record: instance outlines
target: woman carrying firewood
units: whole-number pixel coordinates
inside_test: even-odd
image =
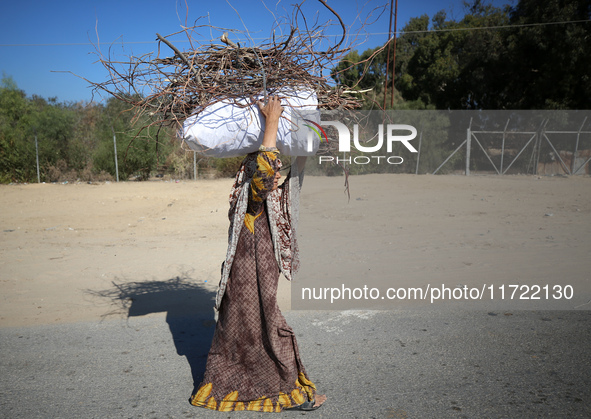
[[[298,267],[295,227],[297,215],[293,214],[298,203],[305,157],[297,157],[285,181],[279,185],[281,163],[276,145],[278,123],[283,109],[277,97],[271,97],[267,104],[257,103],[265,121],[263,140],[258,152],[247,155],[238,171],[230,197],[230,218],[229,245],[216,300],[218,318],[203,380],[189,401],[194,405],[220,411],[232,411],[245,410],[271,412],[279,412],[285,409],[315,410],[326,401],[326,396],[317,394],[315,385],[310,381],[300,359],[296,338],[279,309],[277,302],[277,287],[280,272],[289,280]]]

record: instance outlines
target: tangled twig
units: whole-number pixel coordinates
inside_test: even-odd
[[[136,117],[149,116],[149,126],[154,124],[177,126],[189,116],[200,112],[208,106],[220,101],[230,102],[243,107],[245,99],[253,103],[258,96],[277,93],[284,87],[315,92],[321,109],[354,109],[361,105],[359,98],[344,93],[344,88],[329,85],[324,74],[349,51],[351,47],[343,48],[347,29],[339,15],[322,0],[318,1],[337,17],[342,33],[340,41],[322,51],[315,50],[321,45],[328,45],[328,36],[324,33],[331,23],[317,24],[309,28],[300,8],[296,7],[289,30],[278,40],[274,37],[260,45],[243,46],[230,40],[227,31],[221,37],[221,44],[199,43],[195,36],[200,28],[219,29],[208,25],[195,25],[182,30],[192,45],[192,50],[182,52],[168,39],[173,35],[165,36],[157,34],[158,41],[165,44],[175,54],[171,57],[160,58],[160,50],[155,58],[150,55],[130,58],[129,62],[112,61],[109,57],[101,56],[100,61],[110,74],[109,80],[102,83],[90,83],[97,89],[108,93],[130,104],[136,112]],[[305,30],[299,30],[296,17],[304,20]]]

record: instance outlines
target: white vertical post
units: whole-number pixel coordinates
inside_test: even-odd
[[[504,155],[505,146],[506,134],[507,128],[510,121],[510,118],[508,118],[503,132],[502,143],[501,154],[500,169],[500,173],[501,175],[505,173],[503,171]]]
[[[470,124],[470,125],[467,130],[466,147],[466,160],[465,171],[465,175],[468,176],[470,175],[470,162],[471,142],[471,127],[472,119],[471,117]]]
[[[38,139],[36,133],[35,136],[35,141],[36,153],[36,157],[37,175],[38,183],[42,183],[40,181],[40,173],[39,160],[38,143]]]
[[[420,157],[421,150],[422,136],[422,129],[419,136],[418,152],[417,157],[417,159],[415,173],[416,174],[418,174]]]
[[[534,174],[537,175],[538,173],[538,169],[541,153],[541,149],[542,143],[545,127],[549,119],[547,119],[542,121],[540,128],[536,134],[537,138],[536,139],[536,144],[537,150],[535,147],[534,150],[537,154],[535,155],[536,161],[535,159]]]
[[[115,165],[116,173],[116,181],[119,182],[118,162],[117,150],[116,141],[116,137],[115,132],[113,126],[111,126],[113,134],[114,152]]]
[[[193,155],[193,160],[194,176],[194,180],[197,180],[197,170],[196,157],[196,153],[194,150]]]
[[[574,150],[571,164],[572,168],[571,169],[571,173],[574,175],[577,171],[578,173],[578,168],[576,168],[576,160],[578,153],[578,149],[580,137],[581,132],[587,120],[586,116],[582,124],[577,133],[576,143],[575,146],[575,150]]]

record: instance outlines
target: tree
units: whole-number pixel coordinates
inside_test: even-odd
[[[40,165],[47,167],[52,165],[56,165],[58,161],[63,160],[66,168],[72,164],[69,160],[69,149],[73,136],[74,115],[69,108],[57,103],[57,99],[51,99],[48,101],[38,97],[32,97],[33,111],[28,122],[30,129],[33,129],[38,138],[39,148],[39,157]],[[57,179],[49,179],[53,181]]]
[[[409,57],[396,68],[400,72],[396,85],[406,100],[420,100],[427,105],[433,105],[438,109],[479,109],[498,106],[497,96],[489,90],[502,76],[500,61],[505,52],[502,35],[492,30],[469,30],[468,28],[499,26],[507,24],[509,19],[507,8],[501,9],[477,1],[469,8],[468,12],[460,22],[448,20],[444,11],[438,12],[432,19],[432,32],[424,35],[416,40]],[[425,31],[425,20],[413,22],[417,27],[420,23]]]
[[[440,109],[591,109],[591,24],[591,3],[587,0],[520,0],[516,6],[495,7],[481,0],[464,3],[467,12],[460,21],[448,19],[444,11],[440,11],[431,19],[426,15],[409,20],[397,42],[395,85],[404,100],[415,103],[414,107],[433,107]],[[376,50],[369,50],[361,56],[351,55],[348,60],[356,66],[341,61],[337,69],[342,71],[343,77],[335,80],[342,84],[362,86],[371,85],[379,92],[384,79],[385,57],[382,53],[374,56],[371,69],[361,72],[364,59]]]
[[[381,47],[365,50],[360,57],[358,50],[353,50],[343,58],[331,73],[331,77],[339,84],[352,89],[363,90],[372,89],[375,93],[380,93],[383,88],[385,69],[385,51],[380,51]]]
[[[520,0],[511,13],[511,23],[516,27],[509,31],[508,42],[510,49],[505,61],[511,68],[511,77],[507,81],[503,94],[507,98],[508,106],[517,109],[591,109],[591,82],[589,70],[591,66],[591,25],[580,21],[589,21],[591,17],[591,3],[587,0],[548,0],[541,2],[534,0]],[[566,22],[576,22],[575,23],[536,25],[539,23]]]
[[[27,119],[32,110],[30,103],[26,99],[24,92],[18,89],[11,77],[3,76],[0,86],[0,161],[2,162],[0,174],[0,181],[3,183],[19,181],[32,181],[35,175],[35,153],[34,144],[28,128]]]
[[[171,128],[152,126],[144,129],[136,128],[149,125],[149,117],[145,115],[136,115],[128,103],[113,97],[108,100],[99,124],[99,143],[93,157],[95,171],[106,171],[115,177],[115,157],[113,141],[113,134],[116,134],[117,152],[117,158],[120,175],[123,179],[133,176],[141,180],[145,180],[149,178],[153,171],[157,170],[159,165],[159,156],[165,162],[167,153],[171,153]]]

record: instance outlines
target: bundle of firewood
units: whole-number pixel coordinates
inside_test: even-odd
[[[157,56],[130,57],[129,62],[114,61],[101,56],[100,61],[109,72],[110,78],[104,83],[92,83],[95,88],[108,93],[132,105],[137,115],[149,116],[150,124],[169,125],[177,126],[189,116],[200,113],[207,107],[220,101],[234,103],[238,106],[244,106],[245,98],[251,104],[262,97],[274,94],[287,87],[297,90],[313,91],[317,95],[319,109],[354,109],[361,105],[359,98],[350,94],[342,87],[328,85],[327,73],[351,48],[343,46],[346,35],[346,28],[338,14],[322,0],[318,1],[335,15],[343,32],[339,41],[331,44],[325,30],[335,23],[316,24],[309,27],[299,5],[295,6],[294,17],[289,24],[289,31],[276,39],[274,35],[263,44],[244,46],[230,40],[227,31],[222,35],[219,44],[200,44],[195,36],[200,28],[212,28],[208,24],[183,29],[193,49],[181,52],[169,39],[175,34],[166,36],[156,35],[160,42]],[[173,54],[166,58],[159,58],[163,50]],[[322,52],[316,49],[325,46]]]

